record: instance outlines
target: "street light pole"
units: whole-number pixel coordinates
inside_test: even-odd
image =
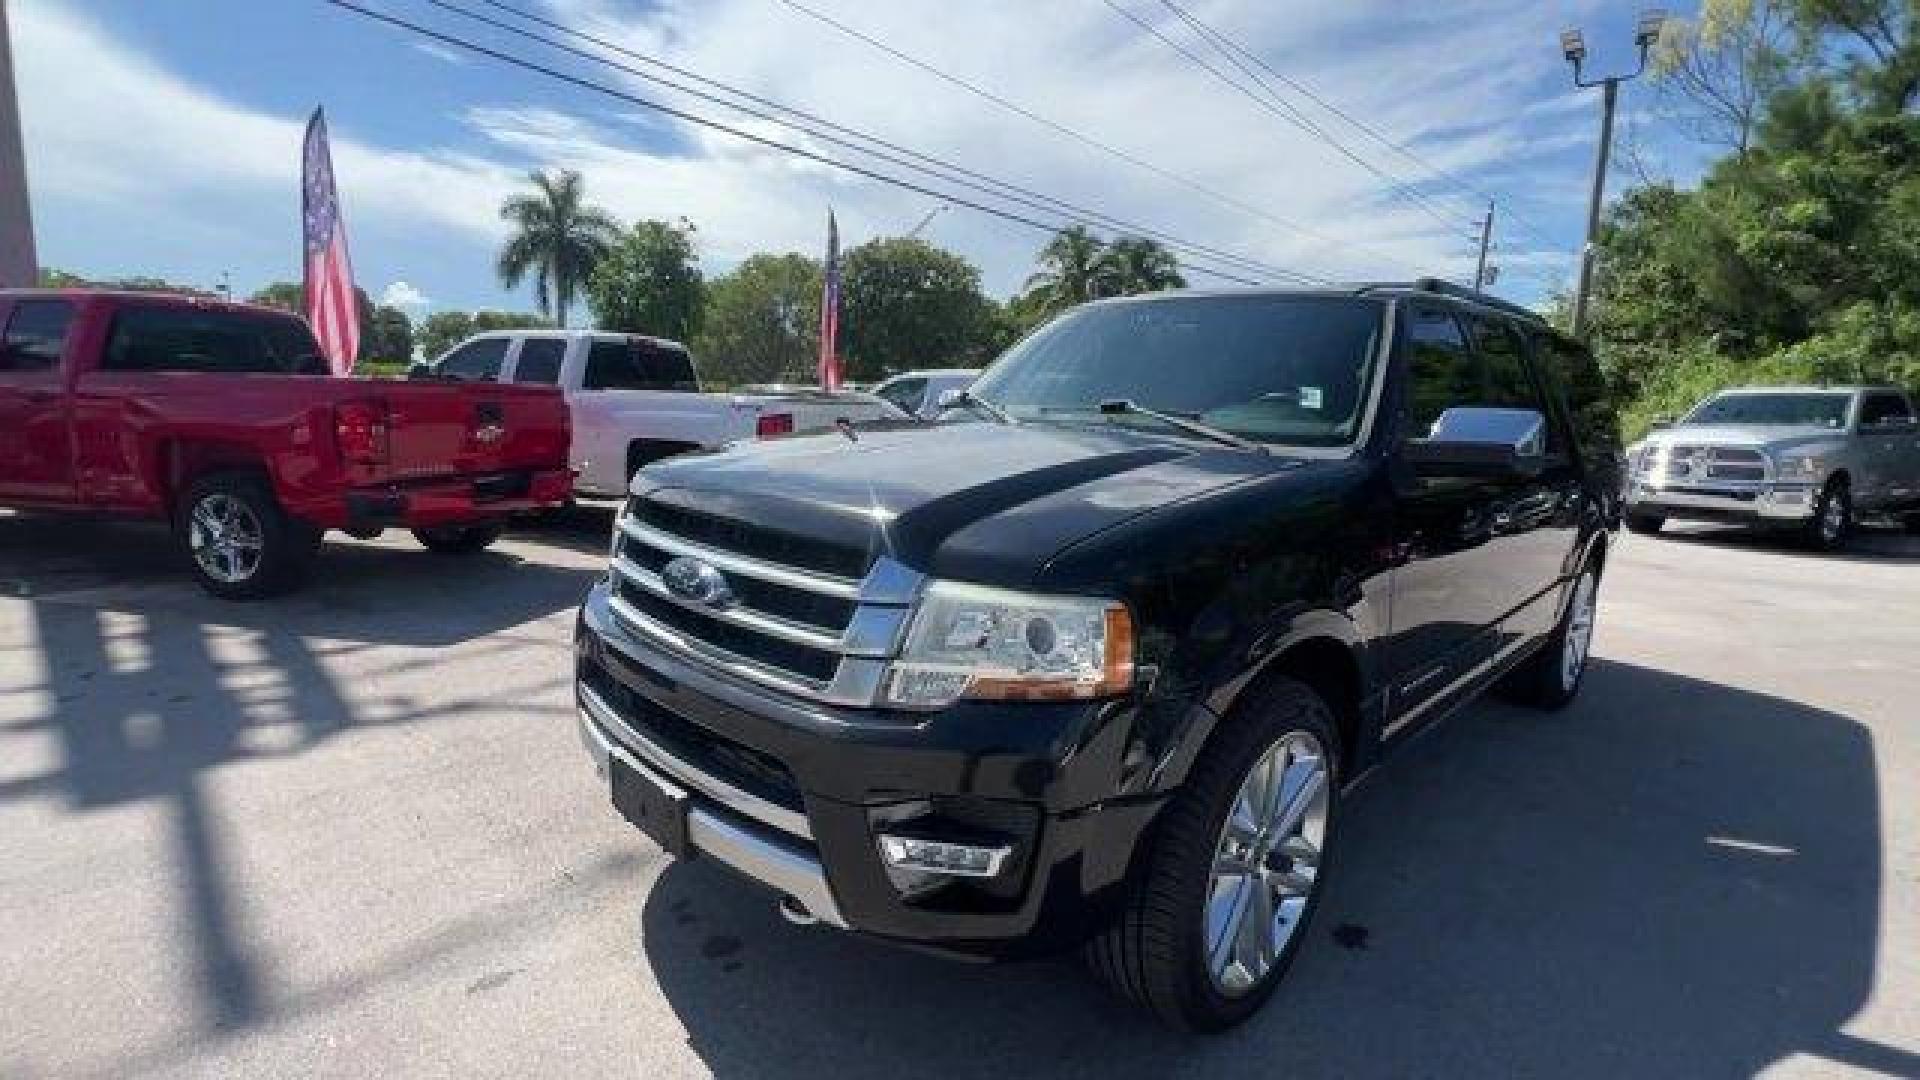
[[[1667,17],[1663,10],[1651,9],[1640,15],[1634,39],[1638,50],[1638,63],[1633,72],[1591,80],[1584,77],[1583,68],[1587,53],[1582,33],[1577,28],[1563,31],[1560,39],[1565,57],[1572,66],[1575,86],[1584,89],[1598,86],[1604,90],[1600,136],[1591,188],[1585,239],[1581,252],[1573,304],[1571,332],[1575,338],[1584,338],[1604,197],[1619,84],[1637,78],[1645,71],[1651,48],[1658,39]]]
[[[6,0],[0,0],[0,287],[32,287],[38,283],[38,267],[35,249],[22,141],[9,40]]]

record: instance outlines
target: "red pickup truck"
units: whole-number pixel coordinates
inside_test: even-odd
[[[367,538],[388,526],[407,526],[430,551],[474,552],[492,542],[509,513],[563,503],[570,493],[568,412],[552,387],[331,379],[307,324],[283,311],[175,295],[84,290],[0,290],[0,505],[164,518],[204,588],[227,599],[251,599],[284,590],[301,580],[328,528]]]

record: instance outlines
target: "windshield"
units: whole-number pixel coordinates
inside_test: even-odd
[[[1021,421],[1123,423],[1165,430],[1166,424],[1138,413],[1100,414],[1101,402],[1124,400],[1254,440],[1302,446],[1331,447],[1352,443],[1360,427],[1383,320],[1381,302],[1351,297],[1246,295],[1238,296],[1177,296],[1130,303],[1091,305],[1066,313],[1010,350],[975,383],[971,392]]]
[[[1851,395],[1843,393],[1741,393],[1720,396],[1703,403],[1686,419],[1688,424],[1715,424],[1771,426],[1810,426],[1837,429],[1845,426]]]

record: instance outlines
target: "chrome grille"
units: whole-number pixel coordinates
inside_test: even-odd
[[[801,537],[787,537],[759,526],[658,504],[641,497],[631,500],[621,520],[613,551],[614,612],[632,631],[668,649],[729,672],[799,696],[837,704],[868,707],[874,703],[890,660],[898,646],[922,582],[921,575],[886,557],[871,561],[860,578],[843,573],[854,565],[846,550]],[[669,585],[668,564],[681,559],[695,560],[721,575],[728,586],[726,601],[702,603]],[[827,567],[765,558],[768,551],[819,558]]]
[[[1767,459],[1761,451],[1746,447],[1676,445],[1667,448],[1663,456],[1662,476],[1669,481],[1686,482],[1728,481],[1743,483],[1763,483],[1768,477]]]

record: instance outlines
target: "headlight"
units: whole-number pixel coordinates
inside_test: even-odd
[[[1777,478],[1784,481],[1816,481],[1824,474],[1826,462],[1819,455],[1799,455],[1786,457],[1780,460],[1777,472]]]
[[[888,704],[917,708],[936,708],[961,698],[1012,700],[1062,700],[1095,698],[1124,692],[1132,684],[1134,632],[1126,606],[1102,598],[1028,595],[961,583],[935,581],[924,591],[901,655],[890,671],[885,694]]]

